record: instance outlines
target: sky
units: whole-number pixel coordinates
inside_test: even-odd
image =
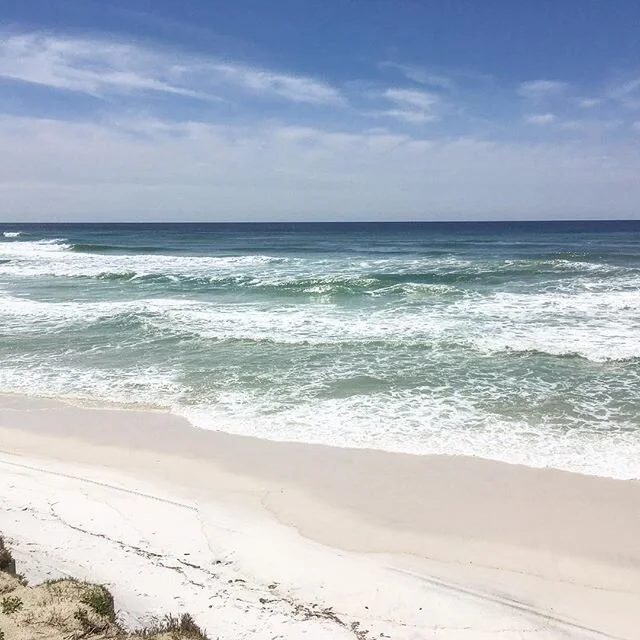
[[[640,218],[640,2],[636,0],[265,0],[173,0],[4,0],[0,10],[0,221],[87,221],[430,220]]]

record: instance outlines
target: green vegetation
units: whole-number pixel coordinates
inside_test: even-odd
[[[79,608],[74,611],[73,617],[80,625],[84,636],[89,636],[105,632],[109,630],[110,624],[108,620],[102,619],[91,619],[85,608]]]
[[[114,600],[112,595],[104,586],[98,585],[94,585],[81,596],[81,602],[87,605],[97,614],[105,618],[111,622],[115,622],[116,616],[114,605]]]
[[[0,536],[0,571],[8,571],[12,564],[13,560],[12,555],[10,551],[6,546],[4,540],[2,536]]]
[[[46,580],[42,583],[44,586],[51,587],[62,584],[75,584],[79,585],[83,582],[73,577],[66,578],[62,578],[50,579]]]
[[[129,632],[118,624],[113,596],[105,586],[91,584],[72,578],[50,580],[38,586],[28,587],[25,581],[8,572],[15,570],[12,556],[0,535],[0,594],[7,594],[0,601],[0,612],[11,617],[6,619],[9,627],[0,632],[0,640],[5,640],[5,635],[12,639],[17,631],[21,638],[44,637],[50,640],[103,640],[107,638],[114,640],[208,640],[206,635],[189,613],[177,616],[169,615],[136,632]]]
[[[192,640],[208,640],[207,636],[195,622],[190,614],[186,613],[179,616],[175,616],[167,615],[161,620],[151,625],[136,632],[135,636],[145,639],[155,637],[164,634],[170,634],[174,637]]]
[[[23,603],[22,599],[16,596],[5,596],[0,603],[0,608],[2,609],[2,613],[10,615],[19,611],[23,607]]]

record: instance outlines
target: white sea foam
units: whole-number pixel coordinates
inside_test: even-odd
[[[19,237],[22,233],[23,232],[17,231],[6,231],[1,235],[6,238],[15,238]]]
[[[116,373],[107,369],[60,367],[58,355],[54,357],[40,356],[40,361],[32,357],[19,358],[10,366],[0,367],[0,388],[3,392],[16,393],[25,395],[97,401],[127,405],[155,406],[168,409],[180,396],[183,389],[176,381],[176,374],[153,366],[136,366],[121,370]]]
[[[8,257],[15,260],[13,274],[18,276],[18,271],[22,266],[26,266],[30,263],[43,266],[56,259],[52,254],[64,252],[70,248],[70,245],[66,243],[64,239],[46,239],[48,240],[6,242],[0,243],[0,258]],[[59,260],[66,260],[62,255]]]
[[[380,341],[391,343],[413,342],[431,345],[464,344],[488,354],[499,352],[537,352],[552,355],[576,355],[597,362],[640,358],[640,290],[604,293],[580,292],[572,294],[515,294],[499,293],[488,296],[463,296],[449,303],[437,302],[427,306],[397,306],[345,311],[340,305],[322,303],[266,305],[261,303],[227,304],[176,298],[156,298],[94,302],[46,302],[6,295],[0,298],[0,318],[5,326],[19,333],[40,332],[44,326],[60,328],[75,324],[85,325],[122,316],[143,317],[148,326],[167,333],[188,333],[206,340],[247,340],[289,344],[327,344]]]
[[[569,294],[551,293],[523,294],[499,293],[474,301],[473,309],[468,308],[466,300],[454,306],[458,313],[465,313],[471,322],[466,329],[469,343],[486,352],[507,351],[525,352],[535,351],[552,355],[576,355],[599,362],[640,358],[640,289],[633,291],[582,291]]]
[[[273,263],[284,262],[283,258],[261,255],[228,256],[210,257],[161,255],[153,254],[118,255],[81,253],[72,251],[72,245],[62,239],[28,241],[0,244],[0,258],[9,258],[11,260],[0,265],[0,274],[32,278],[41,277],[97,277],[107,275],[129,275],[132,279],[152,275],[183,275],[195,277],[204,277],[229,272],[244,268],[256,268]]]

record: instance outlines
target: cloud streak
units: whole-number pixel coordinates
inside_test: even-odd
[[[542,114],[532,114],[525,116],[525,122],[530,124],[541,125],[545,125],[554,123],[557,119],[557,115],[550,113],[544,113]]]
[[[624,108],[632,110],[640,109],[640,76],[634,76],[620,83],[609,92],[609,97],[614,100],[618,101]]]
[[[457,84],[455,80],[449,76],[433,72],[428,69],[417,66],[401,64],[388,61],[379,64],[381,69],[392,69],[398,71],[408,79],[416,83],[424,85],[433,88],[451,92],[457,90]]]
[[[577,100],[577,106],[583,109],[593,109],[598,107],[602,105],[604,99],[598,98],[581,98]]]
[[[526,99],[537,102],[562,95],[568,89],[569,85],[564,82],[552,80],[535,80],[521,83],[517,89],[517,93]]]
[[[423,124],[428,122],[432,122],[440,118],[440,113],[443,107],[443,102],[439,95],[430,92],[407,89],[389,88],[383,94],[383,98],[395,105],[394,108],[381,111],[379,115],[395,118],[413,124]]]
[[[0,40],[0,77],[7,79],[102,97],[113,93],[128,94],[153,92],[206,100],[219,100],[229,89],[249,93],[264,99],[277,99],[319,105],[336,105],[343,101],[340,91],[329,84],[307,76],[283,73],[238,63],[191,55],[136,44],[103,39],[65,37],[38,33],[20,34],[5,34]]]

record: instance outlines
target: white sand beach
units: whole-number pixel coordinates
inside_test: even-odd
[[[420,456],[272,442],[195,429],[180,418],[161,412],[78,407],[51,400],[4,395],[0,401],[0,528],[13,546],[20,570],[33,582],[67,574],[108,585],[121,609],[122,620],[134,625],[160,613],[190,611],[212,638],[302,638],[485,639],[554,638],[635,640],[640,624],[640,482],[614,480],[459,457]]]

